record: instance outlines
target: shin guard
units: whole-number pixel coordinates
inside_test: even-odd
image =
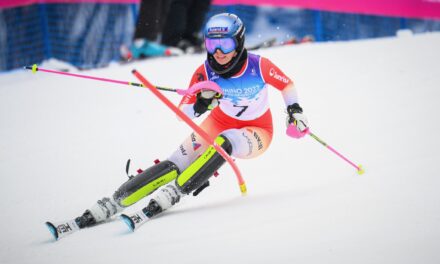
[[[155,165],[151,167],[139,174],[129,180],[120,186],[118,190],[113,195],[114,200],[118,202],[120,206],[126,207],[131,205],[135,203],[151,193],[160,187],[170,182],[175,179],[179,173],[177,166],[173,162],[166,160]]]
[[[224,158],[217,152],[213,146],[209,146],[208,149],[177,177],[176,181],[178,187],[182,193],[188,194],[196,190],[208,181],[208,180],[225,162]],[[232,154],[232,147],[231,143],[227,138],[223,136],[216,137],[216,143],[220,145],[228,154]]]

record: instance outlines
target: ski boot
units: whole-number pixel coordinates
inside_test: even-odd
[[[144,214],[149,218],[150,218],[168,209],[180,201],[180,198],[184,195],[177,187],[174,181],[161,188],[158,192],[155,197],[151,199],[149,203],[143,210]]]
[[[172,206],[179,202],[181,198],[184,194],[179,190],[174,181],[162,187],[158,190],[156,195],[150,201],[148,205],[139,211],[132,214],[121,214],[121,218],[127,225],[131,231],[134,231],[149,220],[159,214],[168,209]]]
[[[80,229],[92,226],[104,221],[108,219],[114,215],[122,211],[124,209],[120,205],[111,198],[106,197],[97,201],[91,208],[87,210],[79,217],[75,218],[76,223]]]

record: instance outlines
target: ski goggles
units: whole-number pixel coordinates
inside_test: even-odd
[[[236,41],[232,38],[205,38],[205,46],[208,53],[213,54],[215,53],[217,49],[220,49],[222,53],[226,54],[231,52],[235,50],[237,46]]]

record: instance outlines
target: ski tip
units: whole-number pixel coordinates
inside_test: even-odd
[[[129,228],[133,233],[135,229],[135,224],[132,219],[128,216],[124,214],[121,214],[120,217],[123,221],[125,223],[126,223]]]
[[[52,223],[48,222],[45,223],[47,227],[55,239],[56,240],[58,240],[59,236],[56,228]]]

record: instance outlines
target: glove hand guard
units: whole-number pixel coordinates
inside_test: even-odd
[[[194,105],[194,111],[197,118],[208,110],[211,110],[219,105],[219,99],[220,99],[222,95],[212,90],[201,90],[197,95],[197,100],[195,104]]]

